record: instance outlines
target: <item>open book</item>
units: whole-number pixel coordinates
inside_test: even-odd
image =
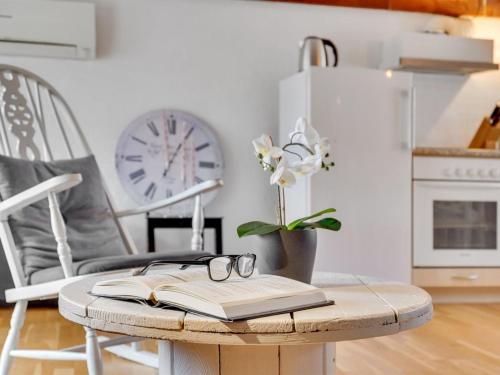
[[[293,311],[330,304],[322,290],[313,286],[293,280],[278,276],[266,275],[255,275],[246,279],[235,276],[221,282],[211,281],[208,276],[206,267],[192,267],[185,270],[180,270],[176,268],[164,269],[161,273],[142,276],[133,276],[97,282],[90,293],[99,296],[133,300],[144,300],[179,308],[185,311],[213,317],[227,321],[239,320]]]

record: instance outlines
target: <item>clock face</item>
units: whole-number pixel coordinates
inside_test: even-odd
[[[116,151],[116,168],[122,184],[129,194],[140,204],[147,204],[170,197],[206,180],[222,178],[223,172],[223,160],[221,150],[215,135],[208,125],[201,120],[185,112],[166,110],[155,110],[147,113],[134,120],[125,130],[120,137]],[[177,216],[192,215],[193,199],[175,205],[162,212],[170,216]],[[203,195],[202,201],[204,205],[213,200],[218,190]]]

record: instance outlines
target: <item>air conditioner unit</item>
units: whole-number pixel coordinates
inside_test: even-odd
[[[40,0],[0,0],[0,55],[15,55],[78,59],[95,59],[96,34],[95,15],[95,5],[90,3]]]

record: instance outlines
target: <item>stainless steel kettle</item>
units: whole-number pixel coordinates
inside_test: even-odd
[[[314,66],[325,67],[330,66],[327,52],[327,47],[331,48],[333,56],[333,63],[330,65],[333,67],[337,66],[338,62],[338,55],[337,50],[332,41],[314,36],[309,36],[302,40],[299,45],[300,49],[299,64],[299,72]]]

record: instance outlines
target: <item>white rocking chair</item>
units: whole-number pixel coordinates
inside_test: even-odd
[[[100,348],[105,348],[118,355],[150,365],[154,362],[143,352],[135,352],[136,348],[125,344],[136,342],[140,340],[132,337],[120,337],[116,339],[98,338],[94,329],[86,328],[86,345],[54,351],[50,350],[21,350],[16,348],[28,304],[32,300],[56,298],[60,289],[65,285],[73,281],[90,275],[73,275],[72,254],[66,238],[66,227],[58,205],[57,193],[70,189],[82,181],[80,174],[68,174],[52,178],[0,202],[0,237],[15,287],[6,291],[6,302],[15,303],[9,331],[2,350],[0,361],[0,375],[8,374],[12,358],[18,357],[47,360],[86,360],[89,374],[94,375],[102,375],[102,364]],[[0,153],[6,156],[52,161],[63,151],[67,154],[58,159],[72,159],[76,157],[91,155],[90,149],[71,110],[63,98],[50,84],[28,71],[12,66],[0,65],[0,143]],[[32,285],[28,285],[21,260],[20,251],[16,246],[9,221],[10,215],[34,203],[45,199],[49,201],[51,225],[57,245],[57,252],[64,275],[63,279]],[[124,243],[130,254],[139,254],[125,227],[120,225],[119,219],[126,216],[142,214],[172,205],[188,199],[195,199],[191,250],[202,250],[203,215],[201,205],[201,194],[222,187],[222,180],[213,180],[204,182],[191,188],[180,194],[146,206],[122,211],[115,211],[109,195],[106,191],[119,232]],[[23,132],[19,131],[19,126],[23,126]],[[12,112],[16,112],[17,116],[12,117]]]

